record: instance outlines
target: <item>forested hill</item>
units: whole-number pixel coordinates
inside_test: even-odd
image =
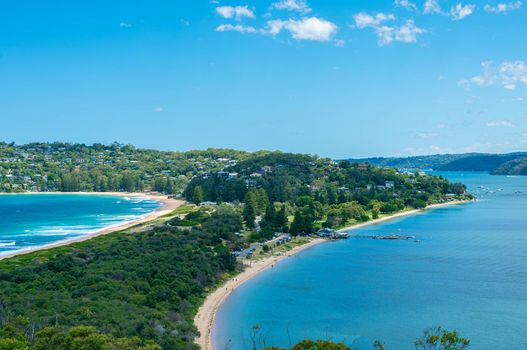
[[[199,151],[178,152],[138,149],[133,146],[114,143],[109,145],[97,144],[90,145],[62,143],[33,143],[22,145],[0,142],[0,192],[47,192],[51,191],[72,192],[84,191],[89,192],[128,192],[155,191],[167,194],[181,194],[192,179],[207,174],[213,174],[228,169],[232,172],[249,173],[257,171],[264,166],[273,166],[265,164],[269,159],[261,157],[275,153],[275,161],[284,162],[278,168],[286,166],[294,170],[297,177],[302,177],[305,171],[310,172],[302,163],[297,163],[295,169],[293,163],[303,159],[306,164],[315,161],[308,156],[296,156],[284,154],[276,157],[277,152],[261,151],[253,153],[226,149],[210,149]],[[403,165],[399,160],[379,159],[370,159],[370,164],[386,165],[397,167],[412,168],[419,164],[419,159],[409,159]],[[425,167],[435,167],[436,161],[429,161]],[[237,164],[243,161],[251,161],[242,167]],[[515,169],[520,166],[516,164]]]
[[[281,230],[288,224],[284,218],[294,217],[288,230],[293,234],[310,233],[321,227],[338,227],[348,223],[366,221],[377,218],[381,214],[389,214],[409,208],[423,208],[429,204],[440,203],[450,200],[472,198],[467,193],[464,185],[451,183],[439,177],[407,173],[399,173],[394,169],[388,169],[348,162],[337,163],[329,159],[275,152],[263,155],[256,155],[227,168],[223,172],[208,173],[193,178],[184,192],[184,196],[195,203],[208,202],[217,202],[244,203],[244,218],[249,227],[254,227],[256,218],[261,216],[259,236],[269,238],[276,230]]]
[[[23,145],[0,143],[0,192],[13,192],[36,191],[40,192],[53,191],[73,192],[80,191],[97,191],[101,192],[116,191],[132,192],[150,190],[169,194],[181,192],[192,177],[207,171],[218,171],[250,156],[248,152],[222,149],[210,149],[202,151],[174,152],[143,149],[138,149],[131,145],[124,145],[116,143],[109,145],[95,144],[91,145],[60,143],[34,143]]]
[[[363,162],[382,167],[392,167],[400,169],[429,169],[441,171],[476,171],[489,172],[496,175],[527,175],[527,152],[517,152],[519,153],[499,154],[490,154],[476,153],[436,155],[405,157],[389,157],[385,158],[381,157],[358,159],[348,159],[352,162]]]
[[[520,157],[512,159],[506,162],[501,164],[490,172],[493,174],[498,175],[527,175],[527,157],[523,156],[525,157]]]

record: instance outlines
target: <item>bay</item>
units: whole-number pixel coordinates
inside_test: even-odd
[[[472,341],[472,349],[485,350],[527,348],[527,274],[527,177],[492,176],[484,173],[441,173],[452,181],[462,181],[479,198],[477,202],[438,209],[353,231],[358,235],[398,234],[415,236],[418,241],[383,241],[359,238],[320,244],[283,261],[272,269],[265,271],[236,290],[219,308],[213,333],[213,341],[217,349],[228,348],[235,350],[251,349],[251,328],[259,324],[259,336],[265,339],[267,345],[288,346],[305,338],[340,341],[359,349],[371,349],[373,341],[379,339],[391,350],[414,349],[413,342],[425,328],[440,325],[448,329],[455,329]]]
[[[30,249],[95,233],[106,228],[117,226],[140,218],[159,208],[161,204],[148,198],[107,195],[55,194],[22,195],[0,195],[0,256]]]

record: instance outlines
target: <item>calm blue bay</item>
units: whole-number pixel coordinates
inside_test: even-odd
[[[472,340],[472,348],[478,350],[527,349],[527,240],[527,177],[492,176],[479,173],[443,173],[448,179],[464,182],[480,199],[477,203],[439,209],[425,213],[354,231],[353,234],[394,234],[413,235],[422,242],[406,241],[379,241],[367,239],[356,239],[320,244],[284,261],[245,284],[233,293],[220,308],[213,336],[217,349],[250,350],[250,330],[253,325],[259,324],[268,345],[287,346],[304,338],[327,339],[344,342],[360,349],[370,349],[374,339],[381,339],[389,350],[414,349],[413,342],[426,327],[438,325],[457,330]]]
[[[0,256],[14,252],[74,238],[95,232],[108,227],[122,224],[139,218],[153,211],[160,206],[160,203],[145,198],[117,196],[79,195],[42,194],[44,195],[0,195]]]

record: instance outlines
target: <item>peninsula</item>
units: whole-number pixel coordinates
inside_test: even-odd
[[[232,289],[282,259],[324,241],[313,237],[321,229],[348,229],[420,212],[426,208],[454,204],[473,199],[463,184],[451,183],[443,178],[418,172],[401,172],[396,169],[380,168],[364,163],[339,162],[315,156],[277,152],[259,152],[253,153],[219,150],[196,152],[188,155],[158,154],[155,160],[139,157],[149,152],[113,145],[114,156],[107,155],[106,147],[67,145],[55,155],[56,159],[49,164],[45,152],[32,166],[25,160],[16,167],[4,163],[2,186],[17,192],[25,191],[28,177],[40,181],[34,184],[39,190],[71,192],[71,188],[91,193],[100,192],[101,187],[121,194],[135,186],[145,191],[157,191],[161,197],[150,197],[166,204],[164,208],[130,227],[100,233],[78,241],[5,259],[0,262],[0,296],[8,313],[6,324],[14,324],[22,319],[29,328],[36,327],[36,338],[49,343],[51,334],[59,334],[66,339],[79,332],[79,327],[91,327],[89,331],[103,334],[109,342],[130,342],[130,349],[170,349],[182,347],[211,347],[210,336],[216,310]],[[78,155],[94,152],[113,164],[120,162],[121,166],[100,167],[97,155],[70,168],[72,172],[57,178],[53,165],[65,155],[64,167],[69,168],[65,159],[75,159],[76,149],[83,149]],[[155,168],[160,161],[170,164],[171,157],[180,157],[182,164],[198,166],[192,171],[178,167]],[[41,165],[39,172],[30,172],[39,161]],[[251,268],[243,267],[250,260]]]

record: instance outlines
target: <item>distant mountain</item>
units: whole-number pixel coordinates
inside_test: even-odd
[[[523,157],[519,158],[515,158],[505,163],[501,164],[490,173],[500,175],[506,174],[507,175],[527,175],[527,157]]]
[[[470,153],[460,154],[452,154],[406,157],[390,157],[384,158],[380,157],[357,159],[347,159],[351,162],[364,162],[383,167],[392,167],[402,169],[430,169],[442,171],[478,171],[489,172],[496,175],[527,175],[527,152],[516,152],[518,153],[498,154]]]

